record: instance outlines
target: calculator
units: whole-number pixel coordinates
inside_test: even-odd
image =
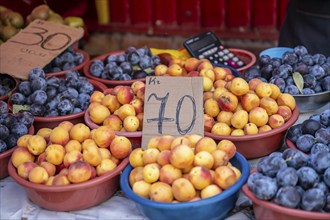
[[[214,65],[221,64],[230,66],[236,69],[242,67],[246,65],[243,61],[228,49],[223,46],[218,38],[213,32],[209,31],[196,36],[195,36],[184,41],[184,46],[190,54],[190,55],[199,59],[205,58],[211,61]]]

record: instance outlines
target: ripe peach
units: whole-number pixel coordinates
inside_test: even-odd
[[[236,146],[232,141],[225,139],[221,140],[217,145],[217,148],[218,150],[222,150],[226,152],[228,155],[229,159],[233,158],[237,150]]]
[[[39,166],[35,166],[37,167],[32,168],[29,173],[28,176],[28,180],[31,182],[41,184],[45,184],[47,181],[49,177],[48,173],[47,172],[44,167]]]
[[[63,161],[65,154],[65,149],[62,145],[56,144],[49,144],[45,150],[46,161],[51,163],[55,165],[58,165],[63,163]]]
[[[272,93],[272,89],[269,83],[263,82],[259,82],[261,83],[258,83],[255,89],[256,94],[260,97],[258,98],[269,97],[270,97]]]
[[[253,123],[248,123],[244,126],[243,131],[244,129],[244,134],[247,135],[258,134],[259,131],[257,126]]]
[[[47,161],[46,158],[46,153],[44,152],[42,153],[41,154],[37,156],[37,158],[35,162],[39,165],[42,163],[40,162]]]
[[[111,114],[110,110],[105,106],[101,104],[98,104],[89,109],[89,114],[90,118],[94,123],[98,124],[102,124],[105,119],[106,118]]]
[[[278,105],[276,101],[273,99],[269,97],[265,97],[260,100],[260,107],[264,108],[268,114],[269,116],[274,114],[277,113],[278,109]]]
[[[215,74],[213,70],[214,69],[204,69],[200,70],[200,76],[205,76],[209,78],[213,83],[215,80]]]
[[[213,84],[213,85],[215,89],[218,88],[223,88],[227,90],[227,91],[229,90],[225,88],[225,86],[227,82],[227,81],[220,79],[218,80],[216,80]]]
[[[265,124],[267,125],[260,126],[258,129],[258,132],[259,134],[262,133],[272,130],[272,129],[269,125]]]
[[[170,163],[174,166],[181,169],[190,167],[193,163],[194,159],[194,152],[192,148],[187,145],[183,144],[180,144],[176,146],[171,150],[170,159]]]
[[[190,147],[192,147],[191,144],[190,140],[187,137],[183,136],[177,136],[179,137],[175,137],[171,144],[170,149],[172,149],[176,146],[180,144],[184,144]]]
[[[76,150],[81,152],[82,148],[81,143],[79,141],[75,140],[70,140],[64,147],[66,152],[69,152],[73,150]]]
[[[167,70],[166,74],[170,75],[171,76],[182,76],[183,72],[183,67],[180,65],[175,63],[171,65],[170,65]]]
[[[199,65],[197,67],[197,71],[199,71],[199,72],[203,69],[213,69],[213,65],[211,64],[209,60],[200,60]]]
[[[58,186],[67,185],[71,184],[69,180],[67,175],[63,173],[59,174],[55,175],[57,176],[51,176],[49,179],[49,183],[48,183],[49,185]],[[51,177],[53,177],[52,180],[51,182]]]
[[[75,163],[71,164],[71,165],[68,170],[68,174],[67,176],[70,182],[73,183],[79,183],[88,181],[91,178],[92,174],[92,170],[90,164],[84,161],[76,161]]]
[[[158,155],[159,157],[160,152],[158,148],[149,148],[145,150],[144,149],[142,157],[142,161],[144,165],[152,163],[156,163],[157,161]]]
[[[219,115],[218,113],[216,120],[217,118],[217,122],[221,122],[225,123],[229,126],[231,126],[231,118],[233,114],[233,112],[224,111],[220,111]]]
[[[204,113],[204,131],[209,132],[211,132],[211,130],[215,122],[214,118],[209,115]]]
[[[205,76],[202,76],[203,80],[203,90],[204,92],[211,91],[213,87],[213,81],[209,78]]]
[[[143,167],[136,167],[132,169],[129,175],[129,182],[131,187],[133,186],[135,182],[142,180],[143,180]]]
[[[120,131],[123,127],[123,123],[121,119],[120,120],[119,116],[113,114],[109,116],[103,121],[103,125],[109,126],[111,128],[115,131]]]
[[[145,98],[145,86],[140,88],[139,88],[135,94],[137,98],[141,99],[143,102]]]
[[[124,119],[123,124],[124,129],[128,132],[134,132],[138,130],[139,126],[139,119],[135,115],[133,116],[128,116]]]
[[[187,73],[187,77],[195,77],[200,76],[199,72],[196,70],[188,72]]]
[[[121,105],[118,100],[116,96],[111,94],[106,94],[108,95],[105,95],[101,102],[101,104],[105,106],[109,109],[111,113],[114,113]]]
[[[157,147],[159,150],[160,151],[167,150],[171,149],[171,145],[174,139],[174,136],[170,135],[162,135],[159,140],[158,143]]]
[[[281,93],[281,92],[278,86],[274,84],[271,83],[269,84],[272,90],[272,93],[270,97],[274,99],[275,101],[277,98]]]
[[[99,91],[94,91],[90,97],[90,102],[96,102],[101,103],[102,100],[104,96],[105,96],[103,92]]]
[[[127,137],[123,136],[116,135],[112,142],[111,141],[110,148],[111,154],[118,159],[123,159],[127,157],[128,157],[132,150],[132,145],[130,141]]]
[[[158,144],[159,140],[161,137],[162,136],[153,136],[155,137],[151,137],[148,142],[147,144],[147,148],[158,148]]]
[[[226,154],[228,153],[222,150],[216,150],[211,153],[211,156],[212,154],[214,160],[213,167],[214,171],[217,167],[222,166],[226,166],[228,163],[230,159],[228,154]]]
[[[53,144],[57,144],[62,145],[64,146],[70,139],[69,133],[65,128],[61,127],[55,127],[51,132],[49,138],[50,142]]]
[[[287,106],[279,106],[278,109],[277,114],[281,115],[286,123],[286,121],[287,121],[291,118],[292,114],[292,113],[291,109]]]
[[[230,134],[232,136],[243,136],[244,134],[244,130],[242,129],[233,129]]]
[[[129,104],[125,104],[123,105],[113,113],[119,116],[121,120],[123,120],[128,116],[135,116],[136,114],[135,110],[133,106]]]
[[[216,151],[217,146],[216,142],[212,138],[204,136],[205,137],[203,137],[196,143],[195,148],[195,153],[201,152],[202,151],[206,151],[210,153],[214,151],[215,149]]]
[[[249,86],[249,89],[253,91],[254,91],[257,85],[261,82],[262,82],[262,80],[258,78],[254,78],[252,79],[248,82]]]
[[[173,195],[171,186],[165,183],[161,182],[157,182],[150,185],[149,196],[151,200],[159,202],[172,202],[173,200]]]
[[[27,141],[27,149],[34,155],[38,155],[44,152],[46,148],[47,144],[45,139],[42,136],[38,135],[32,135]]]
[[[213,126],[211,130],[211,133],[219,135],[230,135],[231,131],[230,125],[229,127],[226,123],[222,122],[216,122]]]
[[[80,143],[89,138],[90,136],[90,128],[84,124],[82,123],[77,123],[79,124],[75,124],[71,129],[69,133],[71,141],[72,140],[76,140],[80,142]]]
[[[215,89],[212,94],[213,94],[213,98],[218,102],[222,93],[228,91],[226,88],[222,87],[219,87],[215,88]]]
[[[145,87],[145,83],[142,81],[134,81],[131,85],[132,90],[135,95],[137,94],[137,92],[140,88],[144,88]]]
[[[201,135],[195,134],[188,134],[183,137],[187,138],[190,142],[190,146],[193,148],[195,148],[196,144],[202,137]]]
[[[61,127],[65,129],[66,129],[69,133],[74,124],[72,122],[68,121],[63,121],[59,123],[58,126],[59,127]]]
[[[134,107],[136,114],[143,112],[144,108],[144,106],[143,108],[144,103],[141,99],[137,98],[133,98],[133,100],[128,104],[130,104]]]
[[[280,127],[281,126],[285,123],[284,118],[280,115],[278,114],[274,114],[270,116],[268,122],[268,123],[273,129],[276,128]]]
[[[237,108],[238,102],[238,98],[232,93],[228,91],[227,92],[223,92],[220,96],[218,102],[221,110],[228,111],[233,111]]]
[[[167,164],[163,166],[160,168],[159,178],[159,181],[166,183],[170,185],[177,179],[181,177],[182,177],[182,173],[181,169],[177,168],[170,164]]]
[[[132,187],[132,191],[138,195],[144,198],[149,199],[149,193],[151,184],[143,180],[138,180],[140,181],[135,182]]]
[[[132,167],[136,167],[140,166],[142,167],[144,165],[143,160],[143,156],[144,152],[141,147],[133,149],[129,156],[129,162]]]
[[[102,159],[102,156],[100,150],[99,152],[99,147],[98,147],[94,145],[89,145],[85,148],[83,148],[83,154],[82,152],[83,160],[92,166],[96,166],[101,163]]]
[[[119,88],[116,95],[117,99],[118,100],[120,104],[127,104],[131,102],[133,100],[134,96],[133,89],[132,91],[131,87],[127,86],[123,86]]]
[[[193,199],[195,197],[196,193],[196,191],[194,187],[190,181],[188,179],[184,178],[181,177],[181,178],[175,180],[172,185],[172,190],[174,198],[178,201],[183,202],[189,201]]]
[[[76,150],[72,150],[72,151],[66,153],[63,159],[63,162],[64,166],[68,168],[71,164],[79,160],[83,160],[83,156],[81,152]]]
[[[49,142],[50,138],[50,133],[51,135],[52,129],[50,128],[41,128],[37,131],[36,135],[42,136],[45,140],[47,142]]]
[[[32,135],[30,134],[26,134],[18,138],[16,145],[19,147],[26,147],[27,149],[27,142],[30,137],[32,137]]]
[[[212,182],[212,176],[210,172],[206,167],[202,166],[194,166],[189,173],[188,178],[189,181],[191,182],[195,189],[200,190],[213,183]]]
[[[11,156],[11,159],[12,163],[16,168],[21,164],[25,162],[34,162],[34,155],[27,149],[29,148],[19,147],[14,150]]]
[[[217,185],[222,189],[227,189],[235,183],[236,183],[237,179],[236,173],[228,166],[220,166],[215,169],[215,175],[214,180]]]
[[[281,93],[277,98],[276,100],[279,106],[284,105],[284,106],[288,106],[293,112],[294,108],[295,110],[296,104],[294,97],[291,94],[287,93]]]
[[[56,176],[50,176],[46,182],[45,185],[49,186],[53,185],[53,181],[55,177]]]
[[[204,199],[209,198],[216,195],[220,194],[222,191],[222,189],[216,185],[215,184],[211,184],[205,187],[205,188],[201,190],[201,198]]]
[[[230,166],[231,169],[235,172],[236,176],[236,180],[238,180],[241,176],[241,172],[238,168],[234,166]]]
[[[142,131],[143,125],[143,120],[144,114],[145,113],[141,112],[136,115],[139,121],[139,126],[137,130],[140,131]]]
[[[86,139],[81,145],[81,147],[82,151],[88,147],[88,146],[92,145],[96,147],[98,147],[98,146],[94,140],[92,139]]]
[[[254,108],[259,106],[260,104],[260,99],[256,94],[252,93],[247,93],[241,97],[241,102],[240,102],[244,110],[246,110],[248,112],[252,110]]]
[[[207,168],[208,169],[212,169],[214,163],[214,159],[211,153],[206,151],[201,151],[197,153],[196,152],[193,164],[195,166],[203,166]]]
[[[256,107],[250,111],[249,114],[249,122],[253,123],[259,127],[264,125],[267,124],[269,116],[268,115],[265,109],[264,109],[260,107]]]
[[[106,148],[99,148],[99,150],[101,154],[102,159],[111,159],[111,154],[110,149]]]
[[[47,172],[49,176],[54,176],[56,172],[56,166],[53,164],[46,161],[44,161],[40,163],[40,166],[44,168]]]
[[[208,92],[204,92],[203,95],[203,104],[205,104],[205,103],[208,99],[213,98],[213,92],[211,91],[206,91]]]
[[[229,91],[236,95],[237,96],[241,96],[247,93],[248,93],[249,89],[249,85],[246,81],[246,80],[240,77],[235,77],[231,82],[230,84]]]
[[[245,125],[246,124],[248,123],[248,117],[249,115],[247,111],[243,110],[240,110],[236,111],[233,115],[231,119],[231,125],[235,128],[242,129]]]
[[[115,132],[108,126],[98,126],[100,127],[96,128],[93,137],[93,139],[97,145],[97,146],[105,148],[109,147],[113,140],[114,140],[115,136]]]
[[[165,74],[166,74],[166,73],[168,69],[168,68],[167,66],[163,64],[158,64],[160,65],[157,65],[154,69],[155,76],[161,76]]]
[[[157,181],[158,181],[160,174],[160,166],[156,163],[150,163],[152,164],[148,164],[143,167],[143,171],[142,172],[144,181],[148,182],[149,183],[153,183]]]
[[[96,170],[97,176],[101,176],[114,170],[117,166],[116,162],[115,164],[111,159],[102,159],[101,163],[96,166]]]
[[[218,80],[224,80],[226,75],[229,73],[228,70],[231,72],[232,71],[227,68],[221,67],[214,67],[213,70],[215,74],[215,78],[216,82]],[[231,75],[231,74],[232,73],[228,74]]]
[[[189,57],[186,61],[185,59],[184,67],[186,70],[188,72],[197,70],[198,66],[200,62],[200,60],[194,57]]]
[[[17,174],[23,178],[25,179],[29,179],[28,178],[29,173],[33,168],[38,166],[37,164],[31,161],[27,161],[25,162],[20,164],[17,168]]]
[[[215,99],[211,98],[209,99],[207,99],[204,104],[204,113],[205,113],[211,116],[212,117],[217,117],[218,113],[219,115],[220,109],[218,103]]]
[[[169,150],[164,150],[160,152],[157,158],[157,161],[156,161],[159,165],[163,166],[170,163],[170,155],[171,151]]]

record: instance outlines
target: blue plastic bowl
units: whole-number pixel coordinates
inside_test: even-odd
[[[269,58],[274,58],[274,57],[278,58],[282,58],[282,55],[286,52],[292,52],[293,50],[293,48],[285,47],[273,47],[275,48],[270,48],[262,51],[261,53],[260,51],[259,57],[263,56],[261,55],[267,55],[271,57]]]
[[[191,202],[171,203],[156,202],[139,196],[133,192],[129,184],[129,174],[133,168],[129,164],[124,170],[120,179],[120,186],[125,195],[136,203],[138,208],[144,215],[150,219],[156,219],[179,220],[188,219],[190,220],[195,219],[208,220],[223,219],[228,216],[228,214],[234,207],[239,195],[240,190],[247,180],[250,172],[249,163],[241,154],[237,152],[230,162],[241,171],[241,177],[235,184],[218,195],[209,198]]]

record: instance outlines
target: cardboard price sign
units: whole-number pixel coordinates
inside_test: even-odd
[[[82,28],[74,28],[66,25],[58,24],[41,20],[35,20],[17,34],[4,43],[0,47],[0,73],[6,73],[22,79],[27,79],[29,71],[33,68],[38,67],[42,68],[46,65],[53,59],[70,46],[81,38],[82,38],[84,31]]]
[[[155,76],[146,78],[144,109],[144,114],[142,136],[142,148],[146,149],[149,139],[153,137],[162,135],[183,136],[187,134],[198,134],[204,136],[204,122],[203,99],[203,81],[202,77],[176,77]]]

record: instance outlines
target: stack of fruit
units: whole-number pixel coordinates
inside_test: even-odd
[[[0,6],[0,44],[6,41],[17,33],[18,33],[20,29],[24,27],[24,19],[20,13],[16,12],[4,7],[5,6]]]

